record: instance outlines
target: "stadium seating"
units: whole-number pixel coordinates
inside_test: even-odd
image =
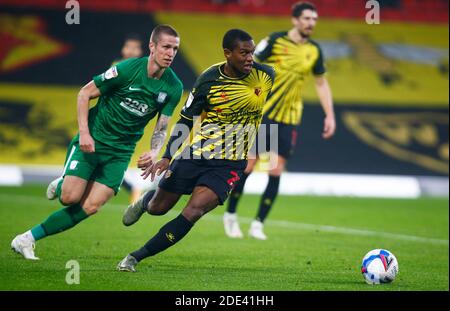
[[[171,11],[193,11],[231,13],[286,15],[290,13],[290,8],[294,0],[264,0],[254,1],[250,0],[244,1],[240,0],[230,1],[195,0],[130,0],[126,1],[116,0],[94,0],[81,3],[83,9],[103,11],[138,12]],[[392,20],[418,22],[448,23],[449,2],[445,0],[379,0],[382,11],[382,18],[386,20]],[[364,1],[356,2],[352,0],[311,0],[317,7],[321,15],[325,17],[346,18],[361,18],[365,13]],[[22,7],[61,8],[61,1],[55,0],[22,0],[19,5],[17,0],[1,0],[0,4]]]

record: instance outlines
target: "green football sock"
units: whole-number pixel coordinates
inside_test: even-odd
[[[41,224],[36,226],[31,229],[32,234],[36,241],[41,239],[47,236],[55,234],[62,232],[71,228],[89,216],[82,208],[79,204],[75,204],[61,209],[57,211],[52,214]]]
[[[39,240],[43,238],[47,235],[44,229],[41,224],[39,224],[37,225],[31,229],[31,232],[35,241]]]

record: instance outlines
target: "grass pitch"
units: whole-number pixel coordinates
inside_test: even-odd
[[[45,200],[46,185],[28,185],[23,187],[0,187],[0,290],[218,290],[283,290],[292,291],[315,290],[370,290],[393,291],[428,290],[449,290],[449,212],[448,199],[425,198],[414,200],[287,196],[279,196],[264,229],[269,237],[268,241],[258,241],[248,238],[233,241],[224,235],[221,217],[225,207],[219,207],[199,221],[185,238],[172,248],[140,263],[136,274],[115,271],[117,264],[125,255],[141,246],[167,222],[177,216],[187,199],[186,195],[167,216],[145,216],[131,228],[121,225],[121,217],[128,200],[126,192],[121,192],[97,214],[68,231],[37,242],[36,253],[40,261],[27,261],[10,250],[10,242],[16,234],[21,233],[43,220],[53,211],[60,208],[58,202]],[[366,285],[360,272],[361,258],[373,248],[386,248],[395,254],[399,262],[399,275],[393,283],[376,286]],[[245,195],[238,209],[242,230],[246,233],[259,201],[258,196]],[[80,284],[66,284],[66,262],[76,259],[80,265]]]

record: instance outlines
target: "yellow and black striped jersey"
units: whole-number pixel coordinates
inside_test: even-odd
[[[257,60],[265,64],[272,66],[275,70],[276,76],[272,91],[268,99],[263,112],[266,117],[277,122],[287,124],[296,125],[300,123],[303,108],[302,97],[302,91],[305,80],[312,72],[315,75],[321,75],[325,73],[324,61],[321,49],[316,42],[309,40],[305,43],[297,44],[290,39],[287,32],[277,32],[262,40],[257,46],[255,55]]]
[[[212,66],[199,76],[181,112],[182,117],[192,121],[196,116],[201,117],[201,124],[198,130],[195,126],[190,146],[193,156],[208,159],[246,160],[248,151],[252,145],[258,128],[261,122],[263,108],[273,85],[274,77],[274,69],[266,65],[255,63],[250,73],[242,77],[234,78],[226,76],[223,70],[225,63],[223,62]]]

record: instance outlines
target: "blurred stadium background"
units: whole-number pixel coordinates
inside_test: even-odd
[[[365,1],[349,0],[345,1],[321,0],[316,2],[321,17],[314,38],[323,46],[336,107],[338,130],[331,143],[321,140],[322,113],[311,80],[305,93],[306,106],[295,157],[289,163],[288,172],[315,173],[291,188],[293,175],[287,175],[282,182],[282,192],[416,197],[422,194],[448,195],[449,150],[448,134],[448,1],[435,0],[421,1],[409,0],[381,1],[381,25],[365,24]],[[80,1],[81,21],[80,25],[66,25],[64,1],[2,1],[1,25],[2,47],[0,53],[0,104],[1,109],[0,142],[1,184],[29,182],[37,179],[46,181],[59,174],[68,142],[77,130],[76,115],[76,95],[79,88],[96,74],[104,71],[118,55],[125,35],[132,32],[140,34],[146,41],[155,23],[169,23],[179,30],[182,40],[181,50],[173,67],[183,81],[186,92],[191,88],[197,75],[210,65],[222,60],[221,37],[228,28],[239,27],[251,32],[257,42],[271,32],[290,28],[289,12],[292,1],[212,1],[202,0],[180,1],[112,1]],[[261,189],[264,179],[254,177],[247,190],[256,192]],[[147,148],[151,126],[137,149],[136,156]],[[342,174],[377,176],[368,180]],[[372,181],[379,185],[373,188]]]
[[[322,113],[311,79],[306,89],[304,115],[295,156],[289,162],[287,174],[282,176],[281,193],[294,195],[345,196],[407,198],[438,196],[445,201],[429,201],[420,208],[427,208],[435,202],[448,202],[449,146],[449,81],[448,0],[379,0],[381,7],[381,24],[371,25],[365,22],[366,9],[364,0],[314,0],[320,16],[313,38],[321,44],[325,54],[329,80],[333,93],[338,127],[335,137],[330,141],[321,140]],[[172,67],[184,83],[185,93],[189,91],[198,75],[210,65],[222,60],[221,40],[225,31],[231,28],[241,28],[251,33],[257,43],[270,32],[286,30],[291,27],[289,15],[293,0],[80,0],[80,25],[68,25],[65,21],[67,1],[47,0],[0,0],[0,185],[7,186],[40,183],[44,192],[46,183],[61,173],[67,145],[77,131],[76,98],[78,90],[95,75],[104,71],[119,54],[125,35],[138,32],[146,41],[152,29],[158,23],[170,23],[180,32],[182,47]],[[265,174],[253,174],[246,187],[248,192],[259,193],[265,184]],[[448,205],[437,217],[444,217],[439,244],[448,251]],[[138,155],[147,149],[154,121],[139,144],[131,163],[135,163]],[[9,193],[6,187],[0,187],[2,193]],[[6,210],[5,198],[0,209]]]

